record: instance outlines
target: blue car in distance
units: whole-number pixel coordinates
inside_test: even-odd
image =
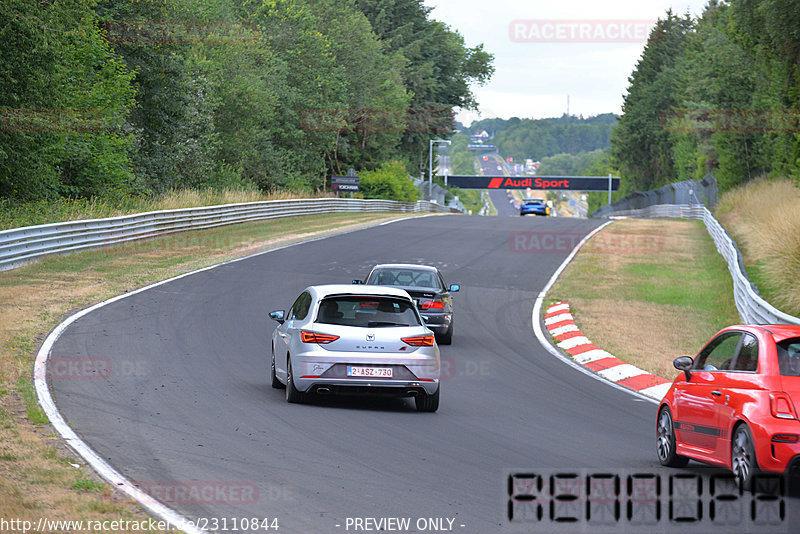
[[[520,216],[531,215],[535,215],[546,216],[550,215],[550,208],[542,199],[528,198],[523,201],[520,207]]]

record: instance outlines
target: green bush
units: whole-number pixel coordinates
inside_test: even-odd
[[[386,162],[379,168],[373,171],[365,171],[360,173],[360,182],[359,189],[365,199],[381,199],[401,201],[415,201],[419,199],[419,192],[411,180],[404,164],[397,160]]]

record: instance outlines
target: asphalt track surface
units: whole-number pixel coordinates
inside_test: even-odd
[[[454,531],[475,534],[517,530],[506,524],[506,469],[586,468],[658,470],[654,442],[655,406],[583,374],[550,355],[538,343],[531,329],[531,312],[536,295],[571,250],[538,250],[513,246],[520,232],[574,236],[590,232],[600,222],[580,219],[540,218],[533,230],[529,218],[450,216],[411,219],[290,247],[188,276],[109,304],[74,322],[54,345],[51,362],[70,358],[106,362],[109,372],[106,379],[53,379],[51,385],[55,402],[72,428],[119,472],[147,488],[189,518],[277,517],[283,533],[344,533],[347,517],[452,518]],[[375,262],[423,262],[440,267],[448,283],[461,283],[463,290],[454,296],[456,306],[454,344],[441,347],[443,370],[441,407],[436,414],[416,413],[411,399],[327,398],[308,405],[287,405],[283,391],[270,388],[268,371],[269,339],[275,325],[265,314],[273,309],[287,309],[305,286],[361,279]],[[190,489],[214,487],[217,495],[198,504],[184,494]],[[244,488],[244,496],[224,493]]]

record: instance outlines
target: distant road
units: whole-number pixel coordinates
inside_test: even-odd
[[[486,175],[500,175],[507,176],[509,175],[507,167],[500,156],[495,153],[489,153],[476,156],[480,167],[481,174]],[[497,216],[517,216],[518,212],[510,202],[506,190],[489,190],[490,199],[497,211]],[[484,156],[488,159],[483,159]]]
[[[489,194],[492,202],[496,208],[498,216],[518,216],[519,212],[509,200],[508,193],[504,190],[489,190]]]

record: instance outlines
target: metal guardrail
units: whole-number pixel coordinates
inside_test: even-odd
[[[688,205],[662,204],[636,209],[615,211],[605,216],[620,217],[665,218],[677,218],[698,219],[703,221],[719,252],[726,261],[733,280],[735,305],[743,321],[749,324],[791,324],[800,325],[800,318],[781,312],[762,298],[746,275],[741,254],[734,241],[718,221],[703,204]]]
[[[709,173],[701,180],[689,180],[668,184],[657,189],[645,192],[635,192],[608,205],[602,206],[588,216],[593,217],[605,217],[622,210],[632,210],[645,208],[652,205],[662,205],[673,204],[677,205],[704,204],[712,209],[716,206],[718,194],[718,187],[716,179]]]
[[[203,229],[238,223],[291,216],[348,212],[380,212],[413,213],[427,212],[454,213],[459,211],[429,201],[403,202],[367,199],[322,198],[318,199],[300,199],[254,202],[158,211],[115,217],[39,225],[0,231],[0,271],[12,269],[38,260],[44,256],[54,254],[64,254],[126,242],[151,238],[175,232]]]

